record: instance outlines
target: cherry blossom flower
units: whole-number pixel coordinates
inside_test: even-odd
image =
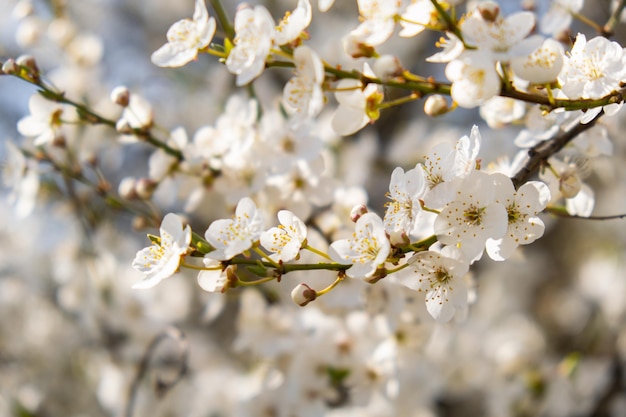
[[[204,291],[211,292],[222,292],[227,286],[228,281],[227,270],[223,270],[221,266],[221,262],[204,256],[203,263],[206,269],[199,272],[197,279],[198,284]]]
[[[361,81],[353,79],[343,79],[337,85],[335,96],[339,105],[333,116],[332,123],[333,130],[338,134],[344,136],[350,135],[356,132],[365,126],[370,120],[376,120],[379,116],[379,111],[377,107],[384,98],[382,89],[378,84],[372,83],[368,83],[364,88]],[[364,64],[363,75],[371,77],[375,76],[368,64]]]
[[[145,99],[139,95],[135,94],[130,94],[129,103],[124,109],[120,118],[116,124],[116,129],[120,132],[125,133],[126,128],[139,129],[149,128],[153,123],[153,112],[151,104]]]
[[[309,0],[298,0],[298,4],[293,12],[287,12],[275,29],[274,42],[278,45],[284,45],[294,41],[299,38],[302,33],[310,24],[312,17],[312,8]]]
[[[398,36],[405,37],[412,37],[417,35],[425,30],[427,26],[434,26],[432,25],[438,21],[439,14],[430,0],[413,0],[401,15],[399,22],[402,28]]]
[[[355,230],[351,238],[338,240],[334,242],[330,245],[329,252],[330,257],[336,262],[342,264],[353,264],[346,272],[351,278],[361,278],[366,279],[372,277],[378,268],[384,264],[390,251],[390,244],[386,235],[382,219],[377,214],[369,212],[361,216],[356,223]]]
[[[238,87],[247,84],[262,73],[265,67],[265,61],[270,51],[272,45],[275,32],[273,19],[268,10],[263,6],[258,5],[253,8],[246,7],[239,9],[236,15],[234,24],[236,35],[234,42],[234,47],[230,52],[226,62],[227,69],[237,76],[236,83]]]
[[[553,39],[546,39],[535,51],[525,56],[513,57],[511,60],[511,67],[516,75],[521,78],[530,82],[538,84],[545,84],[556,80],[563,66],[564,60],[564,51],[561,43]]]
[[[579,33],[569,56],[565,58],[565,62],[559,77],[563,93],[570,98],[600,98],[620,88],[620,83],[626,79],[626,55],[619,43],[610,41],[601,35],[587,41],[585,35]]]
[[[488,100],[482,105],[480,107],[480,115],[487,123],[492,128],[499,128],[511,123],[522,118],[525,113],[526,105],[524,102],[506,97],[495,96]]]
[[[371,46],[376,46],[382,44],[392,35],[395,25],[395,16],[398,14],[401,3],[399,0],[357,0],[360,15],[362,23],[350,33],[351,42],[356,42]]]
[[[413,274],[402,274],[399,278],[400,283],[412,289],[426,293],[426,307],[429,314],[436,320],[440,322],[449,322],[455,314],[467,308],[468,300],[468,290],[464,277],[469,269],[469,264],[461,260],[448,256],[448,251],[444,249],[441,253],[430,250],[425,252],[420,252],[414,255],[409,261]]]
[[[304,223],[296,216],[291,212],[287,210],[280,210],[277,215],[280,223],[279,227],[273,227],[263,233],[260,238],[260,242],[263,247],[273,253],[268,257],[276,262],[289,262],[297,257],[304,241],[307,235],[307,229]]]
[[[160,227],[160,240],[153,242],[152,246],[143,249],[138,252],[132,264],[133,267],[147,276],[143,280],[133,285],[133,288],[150,288],[177,272],[181,262],[187,251],[191,240],[191,230],[190,226],[183,227],[183,222],[181,217],[172,213],[168,213],[164,218]]]
[[[507,62],[512,56],[525,56],[537,48],[542,43],[542,38],[538,36],[527,37],[535,25],[535,13],[525,11],[516,13],[504,18],[500,14],[496,3],[496,8],[492,11],[485,13],[485,4],[495,4],[494,2],[484,2],[471,12],[468,17],[461,22],[460,29],[466,42],[475,47],[480,51],[492,57],[492,62],[499,61]]]
[[[65,107],[60,104],[46,99],[39,94],[33,94],[29,100],[29,107],[30,115],[25,117],[18,121],[17,128],[20,134],[30,137],[35,137],[34,142],[36,146],[52,143],[63,137],[62,128],[64,112],[66,111]]]
[[[438,240],[445,245],[456,246],[465,256],[467,260],[472,261],[480,257],[484,249],[487,239],[501,239],[507,231],[507,211],[504,205],[495,200],[497,185],[494,177],[481,171],[475,171],[462,180],[462,184],[457,191],[455,199],[446,206],[436,218],[434,227]]]
[[[447,78],[453,83],[451,89],[451,95],[454,100],[459,106],[467,108],[472,108],[482,104],[494,96],[500,93],[501,87],[501,81],[490,55],[480,51],[466,51],[459,58],[452,61],[446,66],[445,73]]]
[[[431,208],[442,207],[454,198],[459,182],[454,180],[465,178],[475,170],[481,141],[480,133],[477,126],[473,126],[470,135],[461,137],[454,146],[447,142],[442,142],[434,147],[425,157],[423,168],[425,172],[429,190],[424,198],[425,204]]]
[[[425,174],[421,166],[418,166],[406,172],[400,167],[396,168],[392,173],[389,188],[388,198],[392,200],[386,204],[386,211],[384,217],[384,222],[385,230],[392,236],[398,234],[403,234],[408,237],[414,234],[414,227],[418,225],[418,217],[422,211],[420,201],[424,196],[427,189]]]
[[[322,61],[312,49],[304,45],[295,49],[294,54],[294,61],[296,68],[295,76],[288,81],[283,90],[283,104],[286,110],[291,114],[294,121],[313,118],[322,110],[324,103],[324,95],[321,85],[323,83],[325,74]]]
[[[156,65],[162,67],[180,67],[195,59],[199,50],[207,47],[213,38],[216,30],[216,23],[214,18],[209,16],[204,0],[196,0],[194,13],[192,19],[183,19],[178,21],[171,26],[167,33],[167,38],[168,42],[152,54],[151,61]]]
[[[240,200],[236,208],[234,219],[222,219],[214,221],[209,227],[205,234],[205,239],[216,249],[205,256],[217,260],[228,260],[239,254],[249,249],[259,238],[263,231],[263,220],[262,215],[254,203],[250,198],[247,197]]]
[[[544,183],[536,181],[532,181],[525,183],[516,191],[510,178],[501,174],[493,174],[497,189],[496,202],[503,204],[507,210],[508,220],[508,228],[506,234],[501,239],[488,239],[486,243],[486,250],[491,259],[501,261],[509,258],[518,246],[529,244],[542,236],[545,228],[542,220],[536,215],[546,207],[550,199],[550,191]]]
[[[333,5],[335,1],[336,0],[318,0],[318,8],[321,12],[325,12],[329,10]]]

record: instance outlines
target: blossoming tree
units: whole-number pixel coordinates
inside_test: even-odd
[[[55,251],[52,258],[54,299],[60,311],[80,318],[95,338],[111,337],[112,328],[137,343],[154,336],[143,356],[102,341],[104,359],[88,354],[84,368],[102,415],[433,416],[442,415],[621,415],[626,412],[620,392],[625,314],[624,170],[607,172],[606,166],[620,166],[625,143],[618,137],[626,91],[626,54],[618,39],[624,0],[606,6],[609,19],[600,23],[582,13],[583,1],[503,2],[445,0],[274,1],[272,10],[265,6],[200,0],[179,3],[192,16],[175,21],[151,52],[134,58],[158,71],[165,93],[150,92],[150,79],[135,78],[133,82],[101,74],[129,62],[109,61],[106,32],[101,39],[73,20],[69,3],[50,1],[50,15],[28,0],[12,1],[18,53],[2,60],[2,82],[34,86],[25,112],[16,123],[17,141],[7,139],[3,179],[17,218],[43,216],[38,207],[69,203],[78,232],[64,231],[78,240],[66,265]],[[549,307],[554,325],[570,326],[566,333],[594,332],[593,312],[601,311],[612,343],[603,365],[614,372],[585,370],[590,364],[577,345],[548,357],[549,332],[532,320],[532,300],[543,281],[541,268],[551,262],[532,249],[569,217],[613,221],[619,237],[610,251],[615,257],[589,256],[582,265],[576,296],[556,292],[564,312]],[[21,415],[44,415],[48,391],[21,385],[21,394],[9,397]],[[609,216],[595,216],[596,192],[607,178],[615,186]],[[604,380],[602,394],[576,387],[575,370],[585,374],[590,384]],[[137,248],[138,230],[160,228],[147,247]],[[158,372],[154,396],[141,384],[146,372]],[[203,338],[203,325],[216,324],[212,332],[220,342]],[[567,237],[551,238],[551,245],[566,248]],[[448,410],[456,401],[468,407],[458,413]],[[178,87],[187,89],[181,96],[164,97]]]

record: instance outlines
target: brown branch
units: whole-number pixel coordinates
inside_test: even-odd
[[[577,136],[594,126],[597,121],[601,118],[605,112],[601,111],[591,121],[585,124],[579,123],[569,130],[561,132],[552,138],[548,140],[541,142],[528,150],[528,160],[525,164],[512,178],[513,183],[516,189],[528,181],[528,179],[538,171],[542,164],[546,162],[550,157],[558,152]]]

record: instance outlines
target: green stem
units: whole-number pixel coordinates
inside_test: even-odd
[[[408,96],[403,97],[393,100],[382,103],[377,106],[377,108],[381,110],[404,104],[410,102],[414,101],[420,98],[420,95],[416,93],[413,93]]]
[[[253,281],[246,281],[238,280],[236,285],[239,286],[253,286],[261,284],[272,281],[276,279],[276,277],[266,277],[261,279]]]
[[[621,15],[626,4],[626,0],[619,0],[613,12],[602,29],[602,32],[600,32],[603,36],[608,37],[613,36],[615,28],[619,23],[621,19]]]
[[[217,19],[222,27],[227,38],[228,38],[232,41],[235,37],[235,32],[230,20],[222,4],[221,0],[211,0],[210,2],[212,6],[215,11]]]
[[[316,292],[316,296],[318,297],[323,295],[329,292],[333,289],[343,280],[345,275],[343,274],[339,274],[335,281],[327,287],[321,290],[317,291]]]
[[[317,249],[307,244],[304,247],[303,245],[303,249],[309,250],[309,251],[318,255],[326,259],[331,260],[331,259],[328,254]]]
[[[405,246],[401,248],[403,252],[407,252],[416,251],[415,252],[427,250],[431,245],[437,242],[437,238],[435,234],[429,237],[422,240]]]

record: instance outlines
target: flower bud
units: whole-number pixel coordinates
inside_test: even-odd
[[[122,118],[117,121],[116,126],[116,130],[118,133],[125,134],[130,134],[134,133],[132,128],[127,120]]]
[[[316,299],[317,295],[316,291],[308,286],[308,284],[300,283],[293,289],[291,293],[291,297],[294,302],[300,306],[306,306],[310,302]]]
[[[147,199],[151,198],[154,191],[156,190],[158,183],[148,178],[143,178],[138,180],[135,186],[135,191],[139,198],[143,199]]]
[[[445,114],[450,110],[447,99],[444,96],[437,94],[428,97],[424,104],[424,112],[429,116],[434,117],[439,116]]]
[[[130,99],[130,93],[127,87],[123,86],[118,86],[113,89],[110,96],[111,101],[123,107],[128,106]]]
[[[377,77],[384,81],[388,81],[393,78],[402,75],[404,69],[403,69],[398,58],[392,55],[381,55],[375,62],[372,69]]]
[[[362,204],[354,206],[351,210],[350,215],[351,220],[356,223],[360,217],[368,212],[368,208],[363,204]]]
[[[136,190],[137,180],[133,177],[124,177],[121,181],[118,187],[118,194],[124,199],[130,200],[138,198]]]
[[[575,173],[571,172],[566,172],[562,174],[559,180],[559,190],[564,198],[572,198],[576,196],[582,188],[582,184],[579,178]]]
[[[3,63],[2,67],[2,71],[4,74],[11,75],[15,74],[18,72],[18,68],[16,62],[12,59],[8,59],[7,61]]]
[[[488,22],[494,22],[498,18],[500,10],[498,3],[491,1],[484,1],[477,5],[476,9],[480,14],[483,19]]]
[[[16,60],[17,65],[21,66],[26,68],[31,76],[35,77],[39,75],[39,70],[36,61],[34,57],[30,55],[20,55]]]

